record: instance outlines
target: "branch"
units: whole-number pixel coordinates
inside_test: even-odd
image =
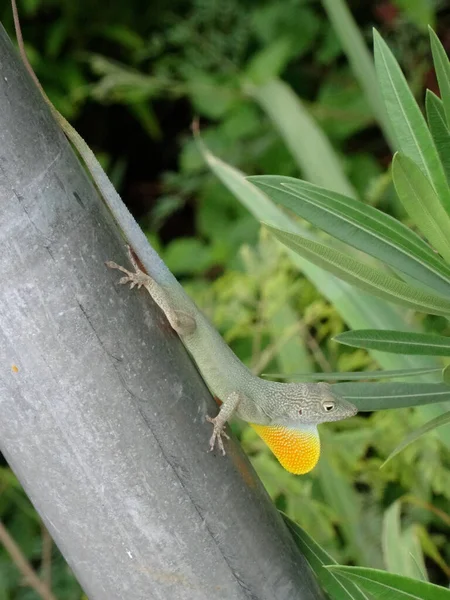
[[[225,600],[315,600],[322,597],[312,574],[244,454],[232,440],[226,457],[207,452],[210,427],[204,418],[218,409],[181,343],[144,290],[133,293],[117,283],[117,275],[103,265],[107,259],[126,265],[126,253],[119,231],[56,124],[0,26],[0,274],[0,447],[90,600],[221,598]]]

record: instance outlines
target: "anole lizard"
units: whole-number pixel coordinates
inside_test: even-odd
[[[192,356],[204,380],[213,394],[222,401],[218,416],[206,419],[213,424],[213,433],[210,440],[210,450],[217,446],[225,454],[222,438],[228,437],[224,430],[227,421],[234,415],[250,423],[271,449],[285,469],[296,474],[306,473],[316,465],[320,454],[320,444],[317,427],[320,423],[341,420],[356,414],[356,407],[338,396],[327,383],[280,383],[264,380],[252,374],[227,345],[217,331],[189,297],[152,247],[137,223],[126,207],[93,153],[78,133],[53,106],[43,90],[26,56],[17,11],[16,0],[11,0],[19,48],[24,63],[42,94],[56,120],[85,163],[102,197],[129,244],[129,255],[136,272],[132,272],[112,262],[106,263],[109,267],[123,271],[125,275],[119,282],[145,288],[162,310]]]

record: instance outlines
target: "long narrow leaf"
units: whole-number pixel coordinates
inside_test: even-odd
[[[385,461],[382,466],[384,465],[408,446],[425,434],[435,429],[444,425],[450,424],[450,410],[449,412],[442,414],[428,422],[412,432],[402,440],[402,441],[392,452]]]
[[[419,536],[422,532],[424,528],[415,524],[411,524],[401,533],[405,551],[410,559],[409,565],[410,571],[409,576],[414,577],[422,581],[429,581],[428,575],[425,563],[424,552],[422,548],[421,538]]]
[[[435,403],[446,402],[450,401],[450,386],[439,383],[405,383],[401,382],[377,383],[342,383],[332,384],[334,390],[344,398],[354,404],[361,412],[400,408],[405,408]]]
[[[337,564],[335,560],[316,542],[301,528],[285,514],[281,513],[286,524],[292,535],[297,546],[305,557],[316,576],[322,587],[329,595],[332,600],[369,600],[369,596],[360,590],[356,585],[351,582],[341,580],[324,567],[328,565]]]
[[[445,296],[450,296],[450,267],[418,236],[399,221],[376,209],[351,198],[294,178],[277,176],[255,176],[247,178],[260,188],[272,199],[329,234],[354,247],[369,254],[429,286]]]
[[[358,330],[341,333],[335,336],[334,340],[342,344],[358,348],[374,349],[385,352],[413,355],[446,356],[450,356],[450,338],[433,334],[426,334],[411,332],[406,332],[391,330]]]
[[[445,588],[429,583],[383,571],[361,567],[354,567],[335,565],[326,567],[339,577],[347,579],[357,584],[377,600],[450,600],[450,591]]]
[[[416,225],[446,260],[450,262],[450,219],[443,207],[433,187],[416,163],[404,155],[397,153],[394,157],[392,169],[394,183],[397,194],[405,209],[414,221]]]
[[[432,183],[446,211],[450,213],[450,194],[441,162],[425,120],[409,88],[405,78],[396,60],[387,45],[378,33],[374,31],[375,64],[379,83],[389,117],[396,136],[398,149],[416,163]]]
[[[382,538],[383,557],[386,569],[390,572],[402,575],[410,575],[404,572],[404,558],[401,535],[401,526],[400,519],[401,503],[397,500],[384,512],[382,528]]]
[[[348,222],[363,227],[366,221],[371,222],[367,229],[375,233],[380,230],[387,236],[392,236],[400,244],[411,245],[412,249],[431,257],[434,256],[433,251],[419,236],[397,219],[371,206],[337,192],[297,178],[273,175],[248,176],[247,179],[262,189],[277,202],[285,206],[304,218],[299,205],[305,201],[318,207],[324,212],[342,217],[344,225]],[[445,265],[446,269],[450,274],[450,267]],[[342,224],[336,221],[335,225]]]
[[[446,52],[442,44],[436,34],[430,26],[429,28],[430,40],[434,64],[438,81],[440,93],[442,100],[447,123],[450,127],[450,63]]]
[[[426,109],[429,128],[438,152],[448,181],[450,184],[450,129],[447,123],[442,102],[433,92],[427,89],[426,96]]]
[[[355,75],[365,95],[366,99],[378,121],[388,142],[393,150],[395,149],[395,137],[388,119],[376,79],[376,74],[372,57],[367,47],[361,32],[344,0],[322,0],[323,5],[345,52]]]
[[[401,524],[401,501],[397,500],[391,504],[384,513],[382,527],[382,544],[384,561],[386,568],[389,572],[410,577],[418,577],[425,581],[422,571],[426,570],[422,568],[424,561],[420,545],[415,530],[411,527],[403,531]]]
[[[252,95],[270,117],[283,137],[305,178],[320,185],[331,187],[337,191],[352,197],[356,197],[356,192],[346,176],[336,154],[327,138],[290,87],[285,83],[279,80],[274,80],[265,85],[252,90]]]
[[[438,296],[433,295],[405,283],[385,273],[331,247],[273,227],[268,227],[275,237],[288,247],[317,265],[328,270],[342,279],[376,296],[415,310],[441,315],[450,315],[450,301]]]
[[[423,368],[409,369],[369,371],[353,372],[336,372],[332,373],[328,372],[316,373],[304,372],[306,373],[269,373],[260,375],[263,377],[293,381],[347,381],[381,379],[403,378],[414,377],[427,374],[434,374],[443,372],[441,368],[433,368],[425,367]]]

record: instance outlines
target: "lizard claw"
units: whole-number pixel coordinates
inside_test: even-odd
[[[213,433],[210,439],[209,444],[209,452],[213,451],[217,443],[217,445],[219,450],[221,451],[222,455],[226,454],[222,438],[229,439],[231,438],[228,435],[223,429],[226,424],[221,424],[217,422],[217,417],[213,418],[206,416],[207,421],[213,424]]]
[[[139,290],[150,279],[148,275],[139,270],[134,273],[128,270],[123,267],[112,261],[109,261],[105,263],[107,267],[112,269],[116,269],[126,274],[125,276],[120,279],[118,283],[123,285],[129,283],[132,290],[136,285]]]
[[[134,274],[130,274],[121,278],[118,282],[120,284],[124,285],[129,283],[130,285],[130,289],[132,289],[136,286],[137,286],[139,290],[142,286],[144,282],[137,280],[137,278]]]

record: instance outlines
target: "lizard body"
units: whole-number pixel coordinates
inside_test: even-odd
[[[125,273],[119,283],[145,288],[162,310],[192,356],[211,392],[222,401],[218,416],[209,420],[215,426],[210,442],[210,449],[217,444],[225,454],[221,436],[227,437],[222,430],[230,417],[235,415],[248,422],[266,442],[286,469],[297,474],[308,472],[315,466],[320,454],[320,444],[317,429],[318,423],[343,419],[356,413],[356,408],[332,392],[332,387],[325,383],[281,383],[264,380],[256,376],[239,360],[209,321],[186,294],[178,282],[173,286],[172,276],[167,278],[168,270],[150,268],[150,276],[141,270],[133,255],[133,251],[129,249],[129,257],[136,271],[132,272],[113,262],[106,263],[110,268],[117,269]]]
[[[193,302],[153,248],[120,197],[92,151],[77,132],[54,107],[43,90],[27,58],[24,48],[15,0],[12,4],[17,36],[22,59],[58,123],[83,160],[102,197],[131,248],[130,258],[135,268],[134,273],[112,262],[106,264],[125,273],[119,283],[130,283],[132,287],[145,287],[162,310],[192,356],[211,392],[222,401],[218,416],[208,419],[213,425],[213,434],[210,441],[211,450],[216,444],[225,454],[222,437],[228,438],[223,428],[233,414],[250,423],[275,454],[280,462],[288,471],[298,474],[309,472],[317,463],[320,453],[320,443],[316,425],[324,422],[341,420],[356,414],[356,408],[333,392],[332,387],[325,383],[280,383],[264,380],[252,374],[231,350],[214,327]],[[135,258],[145,267],[146,274],[141,270]]]

